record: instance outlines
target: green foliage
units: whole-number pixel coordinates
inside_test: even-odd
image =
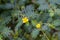
[[[58,19],[56,21],[55,19],[53,23],[55,26],[59,26],[60,24],[60,20]]]
[[[59,39],[60,35],[60,0],[0,0],[0,40],[60,40],[60,37]],[[37,23],[38,24],[40,24],[41,23],[40,27],[41,26],[42,27],[36,28]]]
[[[36,38],[38,36],[39,32],[39,30],[35,29],[34,29],[31,34],[32,36],[32,38]]]

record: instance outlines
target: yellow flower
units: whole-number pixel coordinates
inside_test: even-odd
[[[27,23],[28,22],[28,18],[27,17],[23,17],[25,18],[22,18],[23,23]]]
[[[38,23],[36,26],[37,29],[41,28],[41,24]]]

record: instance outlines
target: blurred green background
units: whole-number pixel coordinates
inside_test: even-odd
[[[60,40],[60,0],[0,0],[0,40]]]

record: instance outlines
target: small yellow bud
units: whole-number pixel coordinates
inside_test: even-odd
[[[38,30],[41,26],[41,24],[37,24],[36,27]]]
[[[25,18],[22,18],[23,23],[27,23],[28,22],[28,18],[27,17],[23,17]]]

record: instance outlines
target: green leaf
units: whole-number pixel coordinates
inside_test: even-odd
[[[2,33],[4,37],[8,37],[10,34],[10,32],[13,32],[9,29],[11,28],[5,27],[2,31]]]
[[[25,6],[27,7],[22,11],[26,13],[24,14],[29,17],[33,16],[34,14],[34,9],[33,5],[27,5],[29,6]]]
[[[34,26],[38,23],[37,22],[36,20],[31,20],[32,25]]]
[[[29,22],[28,22],[24,25],[29,26]]]
[[[22,40],[22,38],[18,38],[17,40]]]
[[[55,4],[55,3],[60,4],[60,0],[48,0],[49,2]]]
[[[2,32],[2,28],[3,29],[7,26],[3,25],[0,25],[0,32]]]
[[[60,16],[60,9],[55,9],[55,14]]]
[[[54,15],[54,12],[51,8],[49,11],[50,18],[51,17],[55,16]]]
[[[21,17],[18,21],[18,22],[15,27],[15,31],[19,31],[18,30],[23,23],[22,24],[22,20]]]
[[[19,10],[13,10],[11,14],[12,17],[18,17],[20,15],[21,11]]]
[[[37,0],[35,1],[39,4],[43,4],[47,2],[44,0]]]
[[[56,33],[58,34],[58,40],[60,40],[60,32]]]
[[[0,40],[4,40],[1,38],[3,37],[0,33]]]
[[[4,4],[0,5],[0,10],[3,9],[3,10],[8,9],[14,8],[14,5],[9,3]]]
[[[54,20],[52,24],[56,26],[59,26],[60,24],[60,20],[58,19],[56,20]]]
[[[51,38],[51,40],[58,40],[58,36],[57,32],[53,34]]]
[[[49,24],[46,24],[42,26],[42,30],[45,31],[50,31],[50,29],[48,25]]]
[[[32,38],[34,38],[34,39],[38,36],[39,32],[39,30],[38,29],[34,29],[31,34]]]
[[[46,4],[41,4],[38,8],[38,10],[44,10],[49,9],[48,4],[44,3]]]

